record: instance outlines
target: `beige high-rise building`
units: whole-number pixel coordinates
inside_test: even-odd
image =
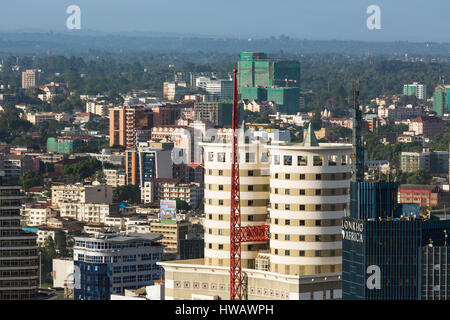
[[[310,143],[292,145],[268,147],[271,156],[270,203],[270,271],[277,273],[296,275],[309,275],[342,272],[342,246],[341,225],[345,210],[348,210],[350,180],[350,153],[352,149],[352,145],[332,144],[319,144],[307,136],[305,141]]]
[[[307,133],[303,143],[273,143],[265,145],[257,143],[243,144],[241,139],[239,146],[240,171],[241,219],[242,226],[270,223],[270,243],[242,243],[243,298],[251,300],[256,299],[308,300],[340,299],[342,295],[341,285],[342,255],[341,222],[348,207],[350,179],[350,162],[351,144],[318,143],[311,128]],[[231,145],[223,143],[204,143],[205,185],[205,252],[204,259],[159,262],[165,268],[166,299],[229,299],[229,250]]]
[[[37,82],[37,72],[34,70],[33,70],[30,69],[23,72],[22,73],[22,88],[25,89],[31,88],[36,86]]]
[[[217,266],[230,266],[230,203],[231,181],[231,166],[232,148],[230,143],[206,143],[202,145],[204,149],[205,187],[204,195],[205,221],[205,264]],[[245,226],[265,224],[268,217],[267,206],[269,195],[269,164],[267,152],[260,144],[240,144],[239,154],[240,158],[240,183],[241,225]],[[249,243],[242,244],[241,252],[242,260],[242,267],[254,268],[254,261],[259,251],[268,249],[268,243]]]

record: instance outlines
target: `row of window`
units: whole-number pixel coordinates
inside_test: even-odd
[[[319,257],[324,256],[323,251],[326,251],[324,250],[314,250],[314,255],[315,257]],[[284,250],[284,256],[291,256],[291,253],[295,254],[294,250]],[[302,257],[305,256],[305,251],[303,250],[299,250],[298,252],[298,256]],[[326,250],[329,251],[329,256],[336,256],[336,251],[334,250]],[[281,254],[282,250],[276,249],[274,249],[274,254],[276,255]]]
[[[294,157],[291,155],[283,155],[283,165],[288,166],[294,165],[301,166],[308,166],[308,160],[311,156],[303,155],[298,155],[297,160],[295,164],[293,162]],[[337,166],[339,161],[339,164],[344,166],[348,164],[348,155],[343,155],[339,157],[338,155],[328,155],[327,160],[328,166]],[[224,163],[226,162],[226,152],[208,152],[207,157],[207,161],[213,162],[216,154],[216,161]],[[317,155],[312,157],[312,162],[313,166],[324,166],[324,156],[319,156]],[[256,163],[256,154],[251,152],[245,152],[245,163]],[[265,163],[269,162],[269,157],[267,152],[261,152],[260,162]],[[273,163],[276,165],[280,165],[280,155],[273,155]],[[231,152],[229,159],[233,158]],[[238,159],[240,159],[239,154],[238,155]]]

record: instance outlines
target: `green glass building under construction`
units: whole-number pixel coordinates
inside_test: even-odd
[[[299,111],[300,81],[300,64],[298,61],[284,60],[268,58],[265,53],[257,52],[241,52],[240,60],[238,64],[239,78],[238,78],[240,89],[241,99],[274,101],[278,104],[280,113],[295,114]]]

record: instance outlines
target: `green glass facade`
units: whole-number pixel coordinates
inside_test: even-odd
[[[300,83],[300,63],[296,61],[269,59],[266,54],[258,52],[241,52],[241,57],[238,64],[241,99],[274,101],[278,104],[280,112],[290,114],[295,114],[299,111]]]
[[[435,90],[433,97],[433,109],[437,114],[437,115],[441,116],[446,113],[449,113],[450,107],[450,86],[444,85],[439,85]]]

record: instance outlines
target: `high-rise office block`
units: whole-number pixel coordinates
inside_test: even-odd
[[[241,52],[241,56],[238,64],[239,74],[238,78],[241,96],[241,99],[274,101],[278,104],[280,112],[291,114],[296,114],[299,110],[300,84],[300,63],[297,61],[292,61],[268,58],[265,53],[255,52]]]
[[[37,288],[39,261],[37,250],[36,238],[36,234],[23,231],[20,224],[21,217],[20,214],[22,196],[20,187],[6,186],[0,186],[0,300],[27,300],[34,299],[36,294]]]
[[[117,145],[125,146],[128,148],[133,148],[137,142],[145,142],[151,139],[151,129],[153,126],[153,110],[142,105],[135,105],[131,106],[127,105],[110,109],[110,146]]]

